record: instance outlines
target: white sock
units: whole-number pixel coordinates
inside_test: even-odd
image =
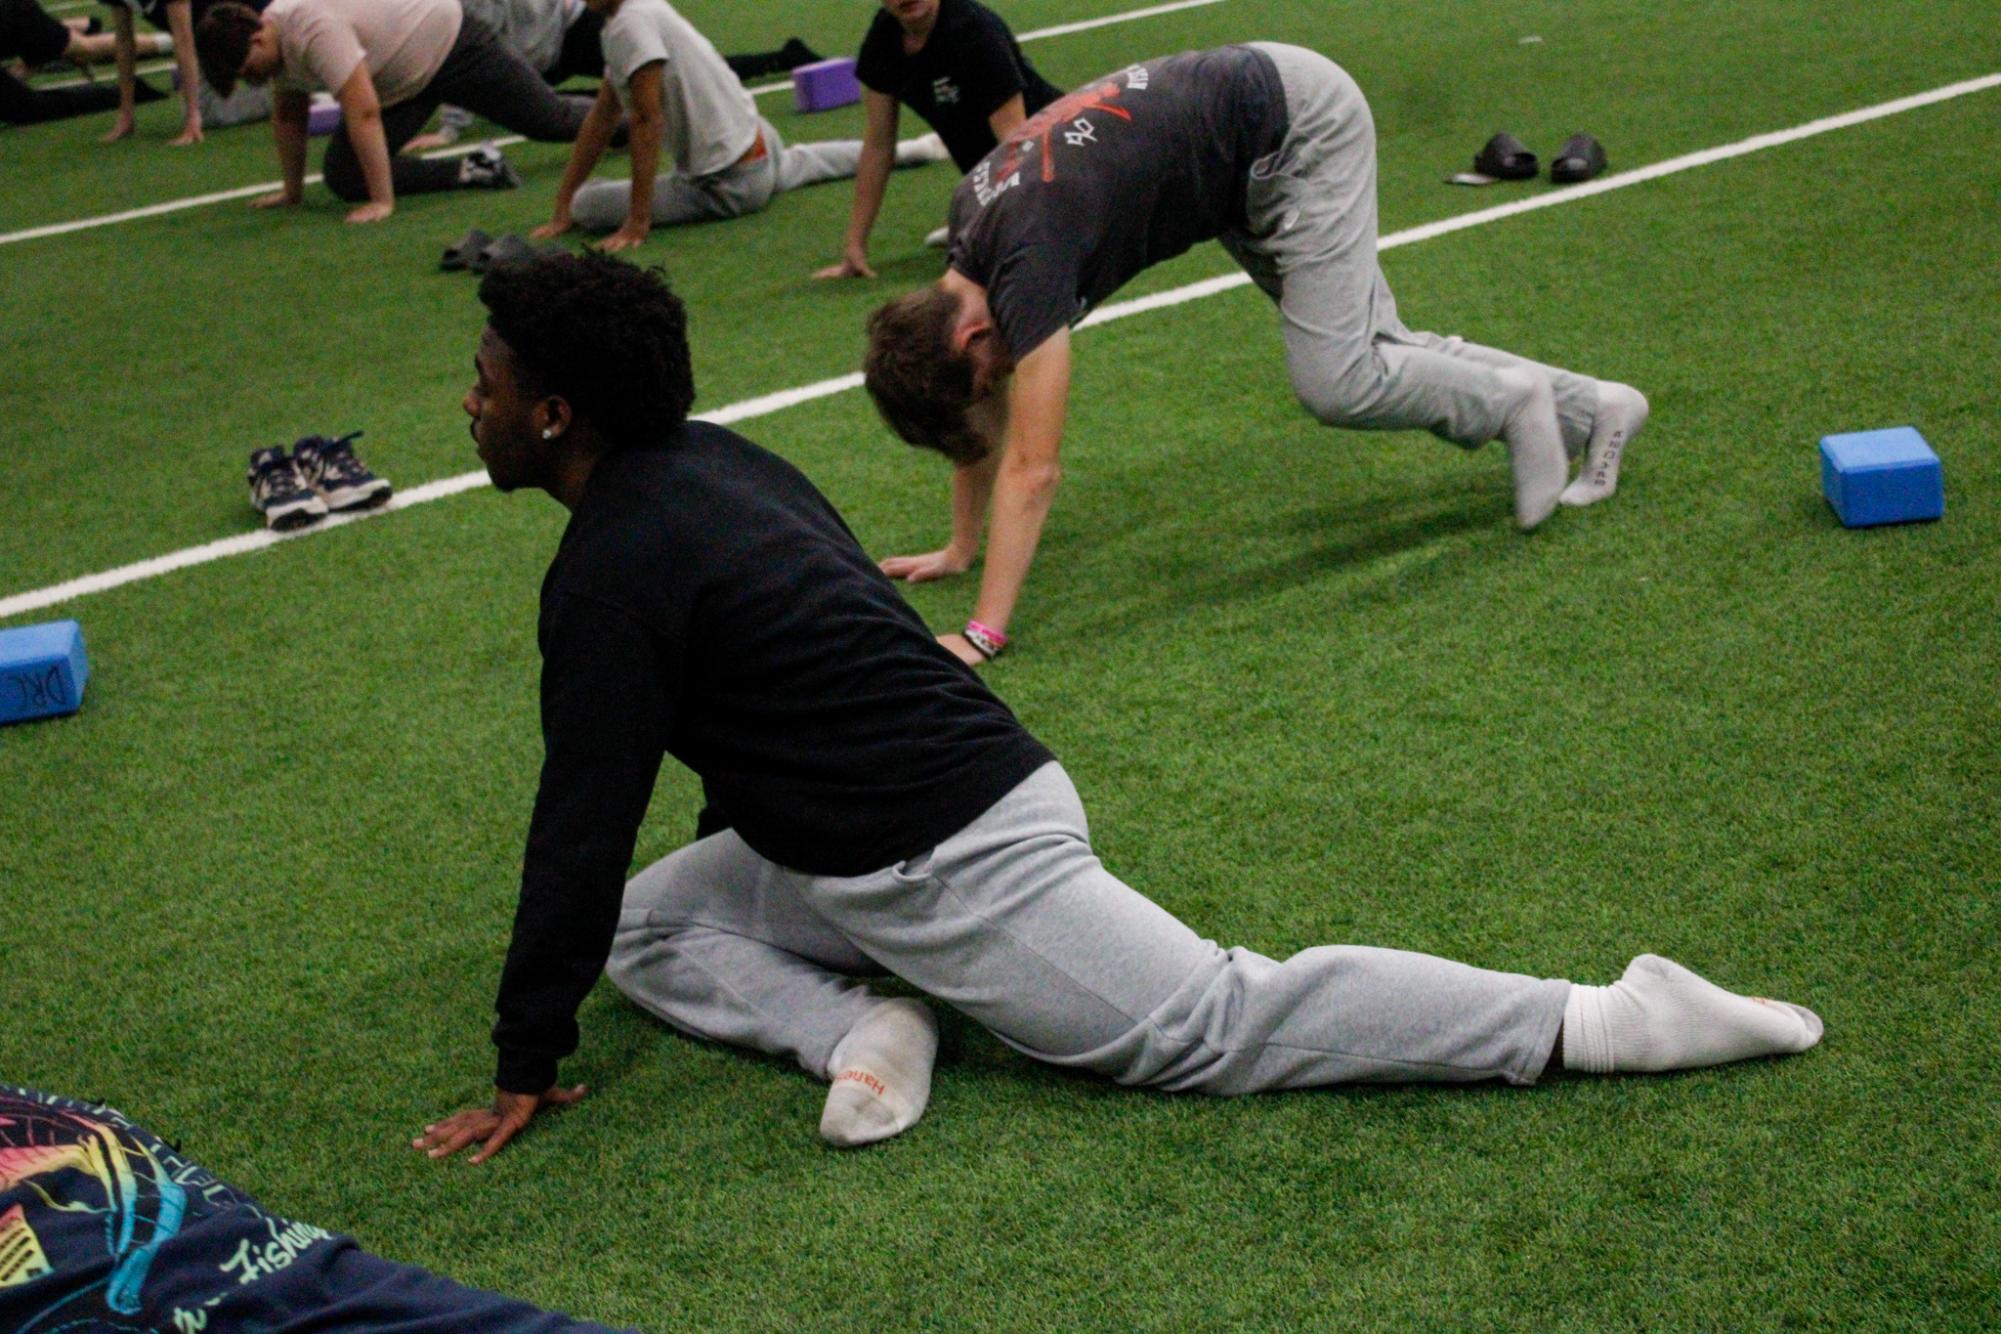
[[[1590,1073],[1656,1072],[1710,1066],[1757,1057],[1802,1052],[1820,1042],[1823,1023],[1811,1010],[1784,1002],[1741,996],[1716,986],[1687,968],[1657,955],[1641,954],[1631,962],[1619,982],[1603,987],[1573,985],[1563,1018],[1562,1059],[1567,1068]]]
[[[142,39],[149,36],[153,39],[149,53],[157,56],[170,55],[174,50],[172,34],[163,33],[141,34]],[[135,43],[135,50],[139,48],[140,43]]]
[[[936,1023],[928,1008],[913,999],[893,999],[875,1007],[837,1044],[828,1066],[832,1083],[820,1124],[821,1136],[836,1145],[850,1148],[892,1137],[917,1123],[926,1108],[937,1047]]]
[[[950,154],[941,137],[934,132],[897,143],[894,158],[895,165],[899,167],[921,165],[948,160]]]
[[[1568,461],[1555,408],[1553,391],[1544,376],[1528,370],[1507,369],[1495,372],[1520,393],[1519,403],[1501,432],[1508,450],[1515,489],[1517,522],[1524,531],[1534,529],[1554,512],[1568,476]]]
[[[1608,498],[1616,489],[1623,449],[1645,427],[1651,408],[1645,396],[1631,386],[1615,382],[1599,381],[1599,405],[1578,477],[1561,494],[1561,503],[1572,506],[1584,506]]]

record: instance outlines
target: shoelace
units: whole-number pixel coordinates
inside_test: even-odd
[[[350,442],[364,433],[359,431],[337,439],[320,438],[317,447],[314,451],[320,476],[342,483],[356,482],[368,479],[371,475],[354,454]]]
[[[309,489],[295,461],[281,455],[268,462],[257,470],[255,489],[260,498],[267,500],[303,493]]]

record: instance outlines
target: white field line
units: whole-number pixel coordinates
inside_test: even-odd
[[[1666,160],[1591,182],[1406,229],[1379,239],[1378,250],[1394,249],[1545,208],[1549,208],[2001,86],[2001,72]],[[329,518],[312,527],[282,535],[267,531],[242,534],[0,600],[0,620],[230,556],[239,555],[385,513],[398,511],[487,484],[484,471],[471,471],[400,492],[383,509]],[[860,374],[850,374],[741,401],[698,416],[719,424],[732,424],[854,389],[863,383]],[[1101,308],[1078,326],[1086,328],[1204,298],[1247,285],[1249,276],[1236,272]]]
[[[0,244],[7,244],[147,218],[239,199],[245,199],[275,191],[282,187],[282,181],[273,180],[218,192],[179,199],[75,222],[51,225],[0,235]],[[423,154],[427,158],[445,158],[469,154],[489,141],[500,148],[525,141],[519,136],[506,136],[497,139],[471,142]],[[321,173],[310,173],[303,178],[302,185],[318,184],[322,179]]]
[[[1027,42],[1065,35],[1111,25],[1219,3],[1223,0],[1174,0],[1174,3],[1164,3],[1118,14],[1093,19],[1077,21],[1034,30],[1017,36],[1018,42]]]
[[[103,82],[115,84],[116,76],[114,71],[107,67],[95,78],[79,76],[43,83],[32,83],[31,87],[36,91],[50,90],[81,86],[91,83]],[[175,68],[173,61],[162,61],[135,65],[135,75],[147,76],[169,72]]]
[[[0,246],[142,219],[271,192],[280,188],[281,182],[272,181],[105,215],[0,234]],[[1018,35],[1017,41],[1037,40],[1225,2],[1221,0],[1177,0],[1173,3],[1161,4],[1093,19],[1045,28]],[[790,82],[779,82],[748,89],[755,97],[790,91]],[[471,144],[426,155],[440,157],[470,152],[476,145]],[[499,147],[524,142],[518,135],[493,140]],[[319,176],[307,177],[307,184],[317,183]]]

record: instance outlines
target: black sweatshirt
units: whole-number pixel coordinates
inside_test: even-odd
[[[635,842],[664,753],[701,776],[713,810],[757,853],[789,869],[832,876],[864,875],[920,854],[960,830],[1051,757],[977,677],[940,645],[810,482],[791,465],[722,428],[692,421],[659,446],[618,450],[598,462],[543,583],[539,629],[545,758],[527,844],[520,899],[497,1002],[498,1087],[520,1093],[544,1091],[577,1043],[576,1011],[608,959]]]

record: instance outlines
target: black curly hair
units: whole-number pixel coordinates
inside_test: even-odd
[[[477,292],[494,331],[511,348],[523,387],[536,394],[560,395],[602,437],[615,445],[652,444],[686,421],[695,394],[684,304],[670,290],[663,268],[642,268],[606,256],[558,254],[501,264],[487,272]]]

